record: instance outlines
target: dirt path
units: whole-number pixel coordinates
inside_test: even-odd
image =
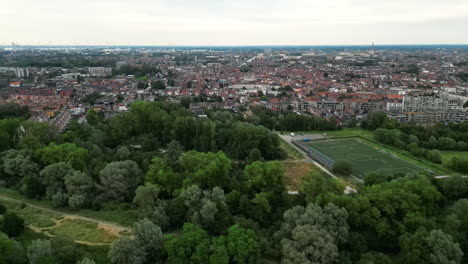
[[[67,213],[41,206],[36,205],[20,200],[9,197],[4,195],[0,195],[0,199],[17,203],[24,204],[32,208],[51,213],[63,216],[64,218],[71,219],[76,219],[83,220],[96,223],[98,224],[98,228],[104,229],[110,233],[115,234],[119,234],[123,232],[132,232],[132,228],[125,227],[118,224],[93,218],[82,216],[80,215]]]

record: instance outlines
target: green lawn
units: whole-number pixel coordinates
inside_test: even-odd
[[[53,235],[66,235],[75,240],[90,242],[95,243],[111,243],[118,238],[117,236],[99,228],[97,223],[87,221],[78,219],[73,220],[69,219],[66,219],[56,226],[49,229],[49,233]]]
[[[464,158],[468,158],[468,151],[441,151],[442,161],[444,165],[448,165],[447,164],[451,159],[455,157]]]
[[[423,171],[424,169],[415,165],[400,159],[386,152],[379,150],[360,140],[353,138],[348,139],[318,140],[307,143],[311,148],[320,152],[332,162],[340,160],[346,160],[352,163],[353,167],[353,174],[359,177],[371,172],[383,175],[392,175],[396,173],[406,173],[414,171]]]
[[[20,204],[13,202],[4,200],[0,200],[0,202],[6,206],[8,211],[13,211],[17,213],[21,217],[25,220],[25,225],[32,225],[39,228],[46,227],[50,227],[56,224],[51,218],[55,218],[59,215],[57,215],[39,210],[28,206],[24,206]]]

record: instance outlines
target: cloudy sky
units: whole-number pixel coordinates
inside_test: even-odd
[[[25,45],[49,44],[70,45],[80,44],[85,45],[339,45],[382,44],[468,44],[468,0],[278,0],[84,0],[78,1],[56,0],[0,0],[0,46],[14,42]]]

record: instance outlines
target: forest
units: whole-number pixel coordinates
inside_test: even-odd
[[[272,130],[340,130],[335,121],[293,114],[273,115],[259,109],[248,117],[222,110],[208,111],[208,118],[198,118],[180,104],[133,102],[129,112],[107,119],[93,109],[88,112],[86,124],[73,122],[65,133],[60,134],[48,124],[27,122],[23,109],[18,108],[17,114],[1,111],[0,130],[0,177],[2,186],[19,191],[26,197],[51,202],[55,208],[65,208],[76,211],[87,209],[98,211],[110,208],[128,208],[135,213],[132,236],[122,236],[113,242],[108,253],[108,262],[117,264],[170,263],[367,263],[468,263],[468,179],[457,175],[440,180],[422,173],[387,177],[369,176],[355,194],[345,194],[342,182],[328,177],[316,170],[301,179],[299,194],[289,194],[280,160],[287,157],[280,147],[280,139]],[[1,206],[0,263],[96,263],[91,257],[68,242],[60,242],[60,238],[35,240],[28,244],[14,240],[25,228],[19,216]],[[396,124],[377,113],[369,116],[362,126],[375,132],[381,140],[390,140],[386,133],[396,133],[400,141],[413,143],[434,153],[431,136],[438,142],[447,136],[456,142],[465,142],[465,124],[425,128]],[[57,251],[57,244],[68,247]]]

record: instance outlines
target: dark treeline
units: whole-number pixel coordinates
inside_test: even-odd
[[[301,180],[298,196],[288,194],[282,164],[275,160],[284,156],[279,147],[278,137],[265,127],[243,122],[242,116],[225,111],[211,111],[208,118],[195,118],[191,112],[177,104],[134,102],[128,112],[106,120],[92,110],[87,115],[87,124],[72,123],[67,132],[59,134],[47,123],[31,123],[18,119],[5,119],[0,121],[17,122],[6,128],[12,135],[0,158],[0,178],[4,186],[16,189],[28,197],[51,201],[55,207],[68,207],[75,210],[86,208],[94,210],[130,208],[139,220],[133,224],[133,237],[123,236],[113,243],[108,253],[109,261],[116,264],[171,263],[257,263],[263,258],[289,263],[439,263],[440,258],[450,263],[467,262],[462,252],[468,252],[468,199],[468,180],[459,176],[438,180],[423,174],[397,175],[385,178],[370,176],[356,194],[348,195],[343,194],[345,187],[339,180],[328,178],[315,170]],[[36,240],[25,249],[23,244],[11,242],[22,228],[11,224],[22,221],[11,214],[2,218],[10,224],[0,225],[0,229],[8,235],[0,235],[0,245],[16,245],[12,246],[0,246],[0,254],[7,263],[26,263],[25,254],[31,263],[75,263],[86,255],[76,251],[65,256],[55,248],[57,240]],[[85,259],[79,263],[95,263],[91,260]]]
[[[146,64],[144,64],[140,66],[136,66],[125,64],[126,65],[122,65],[119,69],[114,69],[114,74],[116,74],[135,75],[137,77],[150,75],[152,76],[162,71],[160,69],[150,65]]]
[[[63,68],[84,67],[114,67],[116,62],[114,58],[103,56],[105,55],[92,55],[80,56],[75,54],[55,53],[53,54],[23,54],[22,56],[14,57],[14,59],[8,58],[5,55],[0,61],[0,66],[21,67],[59,67]]]
[[[314,130],[325,131],[336,130],[341,129],[341,125],[338,124],[336,118],[332,117],[329,119],[321,118],[311,114],[306,113],[300,114],[295,113],[292,111],[283,111],[279,113],[263,107],[255,107],[250,110],[252,110],[252,114],[246,117],[245,121],[256,125],[260,125],[272,130],[281,131],[310,131]]]

